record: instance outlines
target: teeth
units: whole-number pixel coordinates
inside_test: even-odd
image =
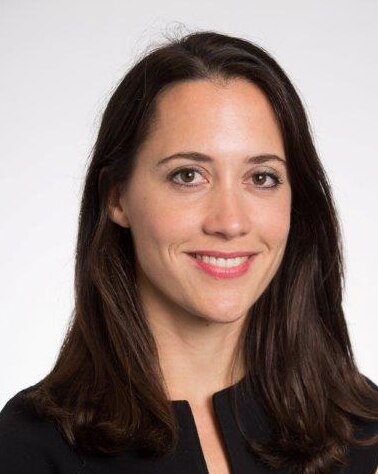
[[[195,253],[195,258],[196,258],[205,262],[206,263],[219,267],[228,268],[238,266],[242,263],[246,261],[248,258],[248,256],[243,257],[231,258],[218,258],[196,254]]]

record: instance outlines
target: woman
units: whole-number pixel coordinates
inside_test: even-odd
[[[74,316],[54,368],[43,380],[13,396],[0,415],[0,463],[7,473],[219,473],[373,473],[378,465],[378,387],[357,370],[342,308],[343,262],[339,226],[330,187],[314,147],[303,106],[292,84],[275,60],[261,48],[245,40],[213,32],[200,32],[167,42],[141,59],[127,74],[114,93],[104,113],[93,155],[86,178],[81,207],[76,259]]]

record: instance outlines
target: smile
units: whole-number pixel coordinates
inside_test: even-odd
[[[225,279],[239,277],[247,273],[253,260],[258,255],[254,255],[232,258],[218,258],[210,256],[194,254],[188,254],[192,262],[197,268],[218,279]]]
[[[248,260],[248,256],[244,257],[228,258],[218,258],[206,255],[192,254],[197,259],[214,266],[225,268],[237,267],[247,260]]]

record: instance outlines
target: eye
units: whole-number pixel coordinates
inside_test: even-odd
[[[276,174],[269,172],[263,171],[265,172],[259,172],[252,174],[252,177],[258,178],[255,181],[258,185],[265,184],[268,178],[273,182],[273,184],[265,186],[258,186],[260,187],[267,188],[271,188],[276,187],[280,184],[282,184],[282,182]]]
[[[190,168],[186,167],[188,168],[182,168],[175,171],[170,174],[168,178],[170,181],[177,185],[187,187],[193,187],[198,185],[196,184],[190,184],[191,182],[192,177],[197,173],[201,175],[202,175],[200,171],[199,171],[195,168]],[[175,180],[176,176],[180,176],[181,174],[182,178],[184,176],[189,177],[188,180],[185,177],[184,182],[178,182]]]
[[[172,182],[175,185],[183,187],[193,187],[201,185],[199,184],[192,184],[194,175],[197,173],[202,176],[202,172],[192,167],[185,167],[174,171],[168,175],[168,180]],[[258,172],[252,173],[251,177],[254,178],[255,183],[258,188],[264,189],[275,188],[279,186],[283,182],[276,173],[265,171]],[[175,178],[180,177],[180,176],[185,178],[180,182]],[[272,184],[266,185],[265,184],[269,179]]]

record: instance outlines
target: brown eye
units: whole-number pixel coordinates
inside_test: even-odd
[[[198,184],[192,184],[195,177],[196,173],[200,175],[202,174],[196,169],[194,168],[183,168],[178,170],[177,170],[170,174],[168,178],[170,181],[179,186],[190,187],[198,186]],[[181,178],[179,179],[181,180],[177,181],[177,177]]]
[[[190,182],[192,181],[196,171],[188,169],[186,170],[182,170],[177,174],[184,178],[183,181],[186,182]]]
[[[252,177],[257,185],[260,187],[267,188],[272,188],[277,186],[281,183],[279,179],[274,173],[266,172],[259,172],[253,174]],[[273,181],[273,184],[272,184],[265,186],[264,185],[266,182],[268,178]]]
[[[182,168],[172,172],[168,176],[168,180],[174,184],[178,186],[185,187],[193,187],[198,186],[202,183],[194,183],[195,175],[197,174],[202,176],[201,172],[195,168]],[[254,181],[258,188],[265,189],[275,188],[283,182],[274,173],[268,172],[259,172],[251,175]],[[270,180],[272,184],[265,185],[265,183]]]

